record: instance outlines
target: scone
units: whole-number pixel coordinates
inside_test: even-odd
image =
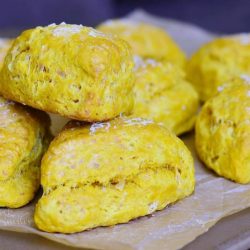
[[[134,83],[133,68],[133,60],[130,47],[126,42],[111,35],[101,33],[91,28],[78,25],[70,25],[63,23],[59,25],[52,24],[46,27],[39,27],[29,30],[23,32],[14,42],[6,57],[0,76],[0,93],[8,99],[23,103],[42,110],[60,114],[67,117],[91,122],[107,120],[113,118],[121,113],[129,113],[133,105],[133,101],[132,88]]]
[[[206,102],[197,118],[195,138],[197,152],[201,160],[205,163],[207,167],[215,171],[219,175],[227,178],[239,183],[250,183],[250,156],[249,152],[250,148],[250,82],[245,82],[239,79],[232,80],[230,85],[225,85],[223,90],[217,95]]]
[[[191,58],[187,65],[187,77],[190,82],[194,85],[198,92],[202,101],[205,101],[216,94],[221,88],[221,84],[224,84],[232,78],[241,74],[246,74],[250,73],[250,35],[244,34],[243,35],[229,36],[216,39],[209,43],[201,47]]]
[[[177,66],[168,62],[161,62],[151,59],[143,60],[138,57],[135,57],[135,88],[134,86],[135,99],[134,108],[132,114],[133,117],[139,117],[151,119],[157,122],[161,122],[165,126],[173,132],[178,135],[188,131],[192,129],[194,125],[199,103],[198,95],[192,85],[185,80],[183,71]]]
[[[11,39],[1,38],[0,39],[0,68],[1,68],[6,54],[11,45],[12,41]]]
[[[132,48],[134,55],[140,56],[144,58],[151,58],[159,60],[166,60],[183,67],[186,62],[186,57],[184,53],[178,46],[170,36],[162,29],[158,27],[149,24],[123,19],[119,19],[115,20],[110,20],[103,23],[96,28],[103,32],[114,34],[119,36],[130,44]]]
[[[6,100],[0,96],[0,207],[6,207],[15,208],[23,206],[33,199],[34,195],[40,184],[40,161],[43,154],[48,145],[49,139],[50,139],[49,132],[50,121],[48,116],[43,112],[34,110]]]
[[[151,121],[138,118],[131,119],[125,118],[117,118],[111,122],[101,123],[95,123],[91,126],[87,126],[78,122],[72,124],[58,135],[51,144],[42,161],[41,172],[41,181],[43,188],[43,195],[36,206],[34,218],[38,228],[44,231],[50,232],[73,233],[100,226],[108,226],[127,222],[132,219],[152,213],[157,210],[161,210],[169,204],[190,195],[193,191],[195,182],[193,160],[190,153],[182,141],[163,127]]]

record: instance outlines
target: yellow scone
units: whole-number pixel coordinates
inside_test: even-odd
[[[15,208],[23,206],[33,199],[34,195],[40,184],[40,162],[42,155],[47,147],[50,136],[49,135],[49,129],[50,121],[48,116],[44,112],[34,110],[6,100],[0,96],[0,207],[6,207]]]
[[[0,38],[0,68],[1,68],[6,54],[11,45],[12,41],[12,40],[4,38]]]
[[[94,123],[91,127],[78,122],[72,124],[58,135],[51,144],[42,161],[41,180],[44,192],[36,207],[34,217],[37,227],[44,231],[50,232],[73,233],[100,226],[108,226],[127,222],[132,219],[149,214],[162,209],[168,205],[191,194],[194,189],[194,169],[192,156],[182,141],[163,127],[151,121],[138,118],[117,118],[111,122],[101,123]]]
[[[173,132],[178,135],[192,129],[194,125],[199,103],[198,95],[194,88],[184,78],[184,74],[179,67],[168,62],[160,62],[153,59],[142,60],[138,57],[135,57],[135,88],[134,86],[135,99],[134,108],[131,116],[152,119],[157,122],[161,122],[165,126]]]
[[[216,94],[221,88],[221,84],[224,84],[232,78],[241,74],[250,73],[250,35],[243,34],[241,35],[229,36],[216,39],[209,43],[201,47],[191,58],[187,65],[187,77],[190,82],[194,85],[198,92],[202,101],[205,101]]]
[[[115,20],[110,20],[103,23],[96,28],[103,32],[114,34],[119,36],[123,39],[127,41],[131,46],[134,54],[140,56],[144,58],[153,58],[159,60],[166,60],[171,62],[180,66],[184,66],[186,62],[186,57],[184,53],[178,46],[170,36],[162,29],[158,27],[145,23],[122,19]]]
[[[108,34],[104,34],[91,28],[78,25],[70,25],[63,23],[59,25],[54,24],[44,27],[39,27],[29,30],[23,32],[14,42],[6,57],[0,76],[0,93],[8,99],[23,103],[39,109],[59,114],[63,116],[86,121],[96,121],[105,120],[113,118],[121,113],[129,113],[133,105],[133,101],[132,88],[134,83],[133,68],[133,60],[130,47],[125,41]]]
[[[227,178],[239,183],[250,183],[250,156],[249,152],[250,148],[250,81],[243,81],[240,79],[235,79],[228,85],[224,86],[224,90],[220,93],[206,102],[197,118],[195,138],[197,151],[200,158],[205,164],[219,175]]]

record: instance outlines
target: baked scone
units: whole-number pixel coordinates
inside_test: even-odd
[[[109,20],[99,25],[97,29],[103,32],[114,34],[119,36],[128,42],[132,48],[133,53],[144,58],[151,58],[159,60],[166,60],[183,67],[186,62],[186,57],[184,53],[169,35],[164,30],[159,27],[154,26],[149,24],[123,19],[119,19],[115,20]]]
[[[143,60],[138,57],[135,57],[135,85],[134,89],[135,97],[134,108],[132,114],[133,117],[139,117],[151,119],[157,122],[161,122],[165,126],[173,132],[178,135],[188,131],[192,129],[194,125],[199,103],[198,95],[192,85],[185,80],[183,71],[179,67],[168,62],[161,62],[150,59]]]
[[[8,99],[23,103],[42,110],[79,120],[90,121],[90,122],[110,119],[122,113],[129,113],[133,105],[133,99],[132,88],[134,83],[133,68],[133,59],[129,45],[124,41],[111,35],[104,34],[91,28],[78,25],[70,25],[63,23],[59,25],[54,24],[44,27],[39,27],[25,31],[16,39],[8,53],[0,75],[0,93]]]
[[[191,58],[187,65],[187,77],[190,82],[194,85],[199,94],[202,101],[205,101],[216,94],[220,88],[221,84],[223,84],[230,80],[231,78],[236,77],[241,74],[246,74],[250,73],[250,35],[242,34],[243,35],[229,36],[216,39],[201,47]]]
[[[100,226],[107,226],[127,222],[134,218],[152,213],[157,210],[161,210],[169,204],[191,194],[194,189],[194,169],[192,156],[182,141],[163,127],[151,121],[138,118],[131,119],[125,118],[116,118],[110,122],[102,123],[95,123],[90,127],[77,122],[61,132],[51,144],[42,161],[41,172],[41,181],[43,188],[43,195],[36,206],[34,218],[37,227],[44,231],[50,232],[73,233]]]
[[[215,171],[219,175],[227,178],[239,183],[250,183],[250,157],[249,159],[250,141],[250,76],[249,81],[245,82],[239,79],[232,80],[230,85],[225,85],[222,91],[214,97],[208,100],[203,107],[197,119],[195,138],[197,152],[201,160],[205,163],[207,167]]]
[[[11,45],[12,41],[11,39],[4,38],[0,38],[0,68],[1,68],[6,54]]]
[[[40,161],[43,154],[48,145],[50,137],[49,132],[50,121],[48,116],[44,113],[40,111],[36,111],[18,104],[8,101],[1,97],[0,98],[0,207],[6,207],[15,208],[23,206],[33,199],[34,195],[40,184]]]

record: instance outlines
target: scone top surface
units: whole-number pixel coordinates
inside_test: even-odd
[[[236,77],[241,74],[250,74],[250,34],[241,34],[239,35],[231,36],[227,36],[215,39],[207,44],[203,45],[191,58],[187,65],[187,77],[190,82],[194,85],[198,92],[202,101],[205,101],[216,94],[220,89],[220,85],[225,83],[231,79],[232,77]]]
[[[96,28],[99,30],[108,33],[115,34],[119,36],[128,42],[131,46],[134,54],[140,56],[144,58],[153,58],[159,60],[166,60],[178,65],[182,67],[185,65],[186,58],[184,53],[167,33],[162,29],[158,27],[148,24],[140,22],[123,19],[115,20],[110,20],[103,23]]]
[[[141,117],[155,120],[156,122],[160,122],[169,129],[176,134],[180,134],[193,128],[199,103],[198,95],[193,86],[186,81],[183,70],[179,67],[169,62],[162,62],[152,59],[148,59],[144,60],[137,56],[134,57],[135,63],[135,85],[134,89],[135,97],[135,101],[132,116],[137,117]]]
[[[91,28],[78,25],[69,25],[63,23],[59,25],[52,24],[46,27],[39,27],[23,32],[15,41],[6,57],[0,76],[0,93],[7,98],[13,100],[27,104],[36,108],[74,118],[79,120],[94,121],[105,120],[113,118],[122,112],[126,113],[131,110],[133,103],[132,92],[133,80],[133,61],[129,45],[124,41],[111,35],[101,33]]]
[[[250,155],[249,157],[250,143],[250,76],[242,75],[241,77],[231,80],[230,83],[223,86],[220,93],[206,102],[201,111],[197,119],[196,126],[196,148],[201,159],[206,165],[220,175],[240,183],[250,183]]]
[[[40,184],[39,178],[40,174],[39,166],[41,157],[48,143],[50,121],[48,116],[40,111],[36,111],[13,102],[8,101],[1,97],[0,98],[0,177],[0,207],[4,206],[11,207],[19,207],[29,202],[33,197],[35,192]]]
[[[72,233],[99,226],[106,226],[126,222],[136,217],[145,215],[164,208],[168,204],[191,194],[194,188],[194,172],[193,161],[190,153],[181,140],[164,128],[150,121],[139,118],[119,118],[110,122],[102,123],[96,123],[90,126],[76,123],[64,130],[51,144],[42,162],[42,172],[41,180],[44,193],[36,208],[35,217],[35,222],[40,229],[51,232],[57,232]]]

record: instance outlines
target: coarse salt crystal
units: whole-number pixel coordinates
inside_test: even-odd
[[[134,118],[130,119],[124,120],[124,122],[127,126],[136,125],[143,125],[145,126],[149,124],[153,124],[154,122],[152,120],[148,120],[140,118]]]
[[[250,84],[250,76],[245,74],[241,74],[240,77],[240,78],[246,82],[246,83]]]
[[[47,26],[49,27],[53,27],[57,25],[54,23],[52,23]]]
[[[242,34],[238,35],[239,40],[241,44],[245,45],[249,45],[250,43],[250,35],[246,33],[247,34]]]
[[[155,67],[159,65],[159,62],[158,62],[153,59],[149,59],[143,60],[140,56],[136,55],[133,58],[135,66],[134,65],[134,70],[137,70],[139,68],[144,68],[148,65],[153,66],[151,67]]]
[[[220,92],[224,90],[224,86],[218,86],[217,89],[218,92]]]
[[[94,29],[91,29],[88,34],[89,36],[96,37],[100,37],[101,35],[101,37],[105,36],[103,33]]]
[[[150,204],[148,209],[148,213],[152,213],[153,212],[157,209],[158,205],[158,202],[156,201]]]
[[[52,33],[53,33],[54,36],[58,37],[63,36],[65,37],[70,36],[72,35],[80,32],[82,28],[82,25],[72,25],[66,26],[66,24],[65,23],[61,23],[59,26],[54,29]]]
[[[123,180],[121,181],[119,181],[115,186],[115,188],[121,191],[123,190],[125,185],[125,181]]]
[[[107,131],[109,130],[110,126],[111,126],[109,122],[105,122],[101,123],[102,122],[96,122],[98,123],[93,123],[90,128],[90,130],[89,128],[91,134],[95,133],[98,129],[102,129],[103,128]]]

